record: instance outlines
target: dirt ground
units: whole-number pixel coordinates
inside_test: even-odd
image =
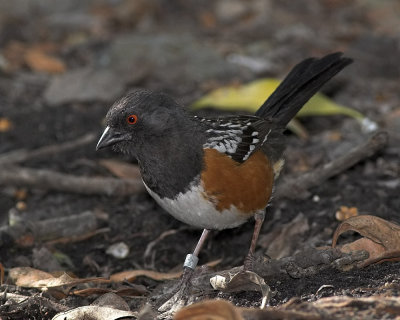
[[[302,199],[278,198],[269,206],[256,254],[278,259],[311,247],[331,246],[333,232],[339,224],[334,214],[341,206],[356,207],[359,214],[371,214],[400,225],[400,66],[400,5],[397,0],[375,1],[318,0],[304,1],[223,0],[155,1],[92,0],[88,1],[0,1],[0,167],[3,172],[8,170],[1,157],[17,150],[33,150],[78,139],[92,133],[94,138],[66,151],[51,152],[44,156],[32,156],[11,163],[25,168],[44,169],[81,177],[114,177],[100,162],[105,159],[133,160],[106,150],[97,153],[94,146],[104,127],[103,119],[113,101],[131,88],[140,87],[167,92],[187,106],[210,90],[223,85],[246,82],[263,77],[282,78],[294,64],[309,56],[319,56],[340,50],[355,61],[323,88],[323,92],[337,103],[356,109],[389,133],[389,143],[384,149],[310,190],[308,196]],[[91,212],[97,219],[93,230],[81,230],[81,240],[60,232],[59,236],[32,240],[28,237],[16,242],[2,231],[0,239],[0,261],[4,268],[6,281],[11,267],[30,267],[49,272],[64,270],[80,278],[106,277],[125,270],[144,269],[165,272],[179,271],[186,254],[192,250],[201,232],[184,225],[163,212],[144,191],[122,196],[68,192],[42,186],[32,187],[0,180],[0,222],[4,231],[12,223],[21,225]],[[296,297],[298,303],[315,301],[324,297],[338,296],[357,297],[383,296],[399,297],[400,289],[399,262],[388,261],[344,272],[328,268],[309,276],[269,279],[268,284],[274,292],[270,302],[271,307],[282,305]],[[300,120],[310,137],[304,140],[289,132],[285,167],[282,177],[309,171],[344,154],[366,141],[371,134],[364,132],[357,120],[341,115],[304,118]],[[221,259],[214,270],[228,269],[242,264],[250,242],[253,224],[249,223],[235,229],[213,232],[200,256],[200,264]],[[51,319],[59,309],[31,302],[23,308],[5,307],[7,298],[4,294],[0,301],[0,319]],[[134,282],[147,292],[124,298],[133,312],[140,309],[161,281],[139,276]],[[247,291],[238,293],[214,293],[209,296],[227,299],[238,306],[259,307],[261,293]],[[89,305],[99,295],[65,296],[60,300],[44,293],[45,297],[69,308]],[[0,290],[32,297],[40,296],[41,290],[14,285],[9,281],[0,285]],[[110,254],[110,246],[121,242],[130,250],[122,259]],[[359,235],[349,232],[340,237],[339,244],[355,240]],[[398,309],[386,317],[400,316]],[[382,315],[370,315],[378,320]]]

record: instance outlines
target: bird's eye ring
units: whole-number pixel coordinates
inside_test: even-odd
[[[138,119],[137,115],[133,114],[128,116],[127,117],[127,123],[133,125],[131,124],[135,124],[136,123]]]

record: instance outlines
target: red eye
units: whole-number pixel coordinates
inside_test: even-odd
[[[136,115],[134,114],[130,115],[127,118],[127,123],[130,124],[134,124],[136,123],[138,119]]]

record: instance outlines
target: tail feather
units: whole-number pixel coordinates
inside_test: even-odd
[[[352,63],[352,59],[342,57],[342,53],[337,52],[319,59],[315,58],[309,58],[301,62],[294,67],[270,97],[264,103],[254,115],[264,118],[273,118],[279,125],[286,126],[288,122],[292,119],[303,106],[326,82],[348,65]]]

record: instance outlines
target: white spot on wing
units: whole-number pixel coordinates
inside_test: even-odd
[[[263,141],[261,145],[262,145],[266,142],[268,137],[271,132],[271,129],[270,129],[264,138]]]

